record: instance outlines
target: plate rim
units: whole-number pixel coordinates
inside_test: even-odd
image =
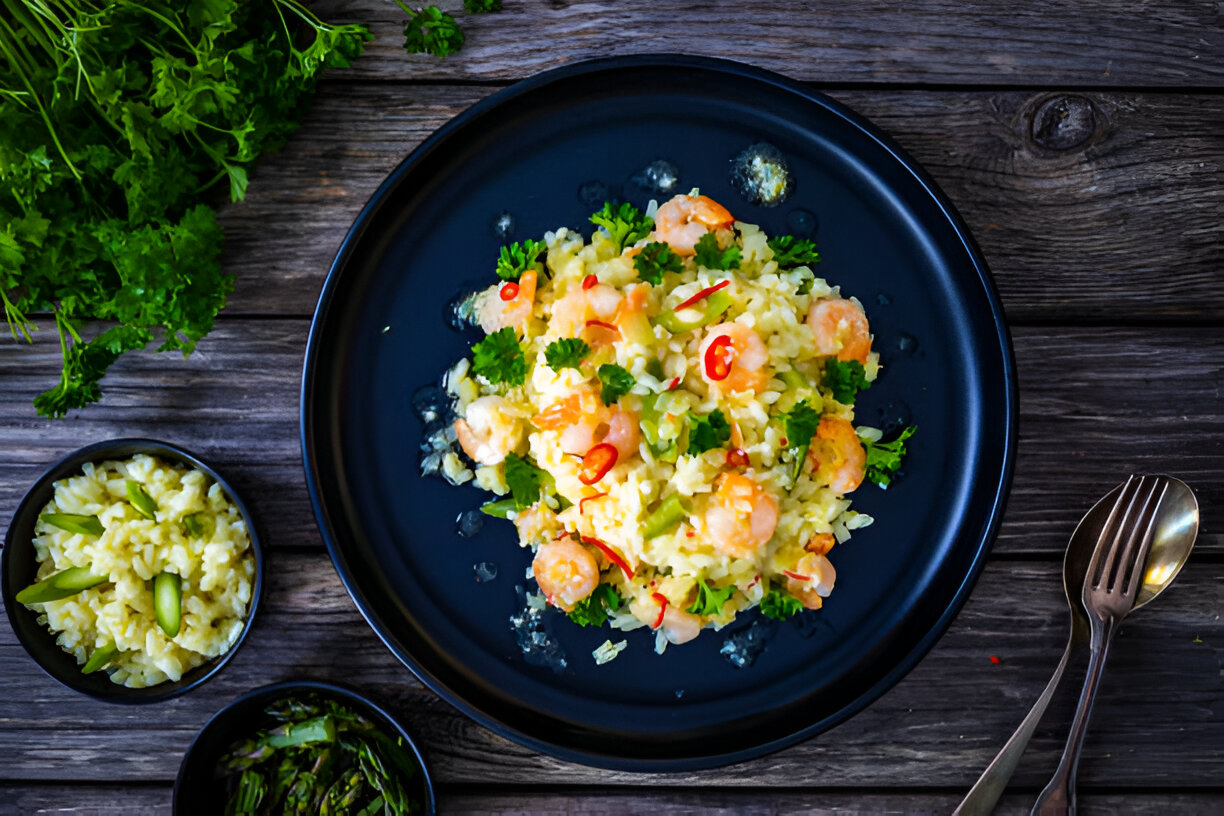
[[[395,657],[429,689],[476,722],[503,737],[549,756],[610,770],[637,772],[689,771],[712,768],[763,756],[817,735],[865,710],[917,666],[947,631],[975,587],[997,536],[1014,478],[1019,406],[1014,349],[998,291],[982,252],[955,207],[922,166],[873,123],[841,103],[781,74],[734,60],[669,53],[605,57],[573,62],[532,75],[493,93],[451,118],[408,153],[371,194],[341,241],[324,280],[312,318],[302,368],[299,427],[304,472],[317,527],[344,588],[371,629]],[[574,77],[643,67],[693,70],[725,74],[765,83],[801,98],[848,122],[864,137],[877,145],[913,179],[947,222],[976,273],[978,288],[985,298],[995,331],[989,346],[992,355],[997,345],[1002,361],[1003,403],[1006,407],[1000,471],[982,529],[973,535],[979,540],[973,558],[947,606],[923,636],[910,646],[904,657],[848,705],[785,736],[747,747],[692,757],[641,759],[615,753],[597,753],[543,740],[506,725],[457,694],[391,640],[355,584],[348,562],[331,530],[329,513],[321,495],[312,400],[321,327],[335,298],[339,279],[370,224],[402,177],[426,160],[433,150],[470,121],[525,94]]]

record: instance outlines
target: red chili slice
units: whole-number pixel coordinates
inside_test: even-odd
[[[618,451],[613,445],[606,443],[600,443],[591,448],[583,458],[578,477],[581,482],[586,485],[591,485],[601,480],[615,465],[619,455]]]
[[[619,329],[613,324],[597,320],[588,320],[585,324],[586,327],[597,327],[613,331],[619,333]]]
[[[724,380],[729,374],[734,352],[731,336],[723,334],[713,339],[707,349],[704,357],[705,373],[710,380],[719,381]]]
[[[583,290],[588,290],[598,284],[598,277],[594,274],[588,274],[583,280],[581,286]]]
[[[603,492],[582,498],[579,503],[580,515],[583,514],[585,503],[589,501],[603,498],[607,496],[608,492]]]
[[[800,574],[786,570],[782,570],[782,574],[792,579],[799,581],[805,581],[812,580],[810,576]]]
[[[633,575],[633,571],[626,560],[610,546],[598,539],[590,537],[583,537],[582,541],[589,544],[593,544],[601,550],[611,562],[622,570],[627,580],[632,580]]]
[[[657,630],[662,624],[664,617],[666,608],[669,602],[666,596],[656,592],[650,596],[658,603],[660,604],[660,610],[657,618],[651,628]]]
[[[674,311],[679,311],[692,305],[727,286],[731,283],[729,279],[720,282],[712,286],[705,288],[675,307]]]
[[[499,293],[500,299],[508,302],[513,300],[518,296],[520,289],[519,284],[512,282],[508,282],[502,286]]]
[[[681,377],[674,377],[669,383],[667,387],[668,391],[676,389],[679,385],[681,381]]]
[[[726,455],[726,463],[728,467],[745,468],[751,464],[747,453],[742,448],[735,448],[728,451]]]

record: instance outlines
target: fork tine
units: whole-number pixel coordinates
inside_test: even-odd
[[[1161,481],[1158,477],[1152,477],[1150,481],[1146,475],[1143,480],[1147,484],[1145,494],[1141,488],[1143,494],[1142,503],[1137,506],[1134,516],[1128,519],[1128,535],[1125,545],[1118,554],[1110,570],[1109,581],[1105,588],[1109,592],[1122,592],[1127,582],[1127,576],[1133,568],[1139,544],[1146,536],[1147,528],[1151,525],[1159,499],[1156,494]],[[1140,499],[1137,493],[1136,500]]]
[[[1100,583],[1103,552],[1112,551],[1122,530],[1124,521],[1137,490],[1139,477],[1132,475],[1128,479],[1119,493],[1102,528],[1085,573],[1084,589],[1085,593]],[[1112,537],[1114,543],[1106,544],[1107,540]],[[1107,559],[1104,564],[1108,564]]]
[[[1136,484],[1135,490],[1123,516],[1116,535],[1105,558],[1101,574],[1095,586],[1109,592],[1113,590],[1117,583],[1125,564],[1124,555],[1132,550],[1139,531],[1137,522],[1145,507],[1148,496],[1143,497],[1144,504],[1140,505],[1141,495],[1148,477],[1142,475]]]
[[[1154,540],[1156,518],[1160,506],[1169,488],[1168,481],[1158,479],[1152,490],[1155,500],[1151,502],[1150,509],[1146,514],[1146,518],[1138,551],[1134,555],[1129,561],[1129,570],[1125,586],[1125,595],[1133,600],[1136,596],[1146,570],[1147,557]],[[1161,488],[1158,495],[1155,494],[1157,485]]]

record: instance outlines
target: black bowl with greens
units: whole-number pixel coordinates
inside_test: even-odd
[[[296,681],[270,685],[245,694],[221,710],[204,727],[185,755],[173,791],[173,811],[176,816],[255,815],[275,813],[392,814],[434,814],[435,806],[432,786],[421,754],[406,731],[384,710],[364,697],[342,687],[316,681]]]

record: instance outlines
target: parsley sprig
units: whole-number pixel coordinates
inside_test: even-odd
[[[816,250],[814,242],[804,239],[798,239],[791,235],[778,235],[767,238],[767,243],[774,254],[774,259],[780,268],[786,269],[819,263],[821,259],[820,253]]]
[[[577,604],[574,609],[567,614],[570,620],[581,626],[601,626],[609,617],[609,611],[614,612],[618,611],[623,603],[623,600],[615,588],[607,584],[600,583],[591,594]]]
[[[916,432],[916,426],[906,426],[896,438],[888,442],[880,441],[863,443],[866,450],[865,478],[883,488],[887,488],[899,470],[906,452],[905,442]]]
[[[590,346],[580,338],[561,338],[550,343],[545,349],[545,359],[548,366],[558,372],[565,368],[579,369],[581,362],[591,350]]]
[[[721,410],[717,409],[706,415],[691,415],[690,419],[688,443],[688,452],[695,455],[724,445],[729,441],[731,432],[729,423]]]
[[[596,373],[602,386],[600,396],[605,405],[611,405],[632,389],[636,381],[632,374],[619,365],[609,363],[600,365]]]
[[[729,600],[734,591],[734,587],[726,587],[718,589],[710,587],[704,579],[698,579],[697,589],[698,593],[694,603],[686,610],[690,613],[705,616],[720,615],[724,604]]]
[[[681,258],[673,252],[668,244],[661,242],[652,242],[645,245],[634,259],[634,266],[640,279],[654,285],[661,285],[667,272],[680,273],[684,267]]]
[[[798,614],[803,608],[802,603],[792,595],[774,587],[762,597],[759,607],[763,615],[779,620],[786,620]]]
[[[545,471],[532,464],[527,460],[513,453],[508,453],[504,461],[505,480],[508,487],[516,509],[523,510],[539,501],[542,488],[552,484],[552,477]]]
[[[623,251],[625,247],[631,245],[648,236],[653,229],[654,223],[652,219],[642,214],[637,208],[626,202],[616,205],[611,202],[605,202],[603,208],[589,217],[590,222],[604,229],[618,247],[618,251]]]
[[[542,265],[537,262],[538,257],[547,249],[546,243],[528,239],[501,248],[495,270],[498,277],[505,281],[517,281],[522,274],[530,268],[540,269]]]
[[[812,440],[820,421],[820,415],[806,399],[797,403],[783,415],[785,432],[788,446],[795,451],[795,467],[792,479],[797,481],[801,472]]]
[[[483,340],[473,345],[472,372],[486,378],[490,383],[520,386],[525,382],[527,367],[525,357],[513,328],[507,327],[490,334]]]
[[[712,270],[730,270],[739,268],[741,260],[741,253],[739,248],[733,245],[724,250],[719,248],[716,236],[712,233],[706,233],[695,243],[695,261],[699,266]]]
[[[845,405],[853,405],[858,392],[870,388],[871,383],[867,381],[864,366],[856,360],[842,361],[832,358],[825,363],[822,381],[823,385],[832,392],[835,399]]]
[[[402,0],[396,0],[397,5],[409,16],[403,31],[405,39],[404,48],[409,53],[428,53],[438,57],[445,57],[460,50],[465,40],[464,35],[454,17],[434,6],[427,6],[415,11]]]

